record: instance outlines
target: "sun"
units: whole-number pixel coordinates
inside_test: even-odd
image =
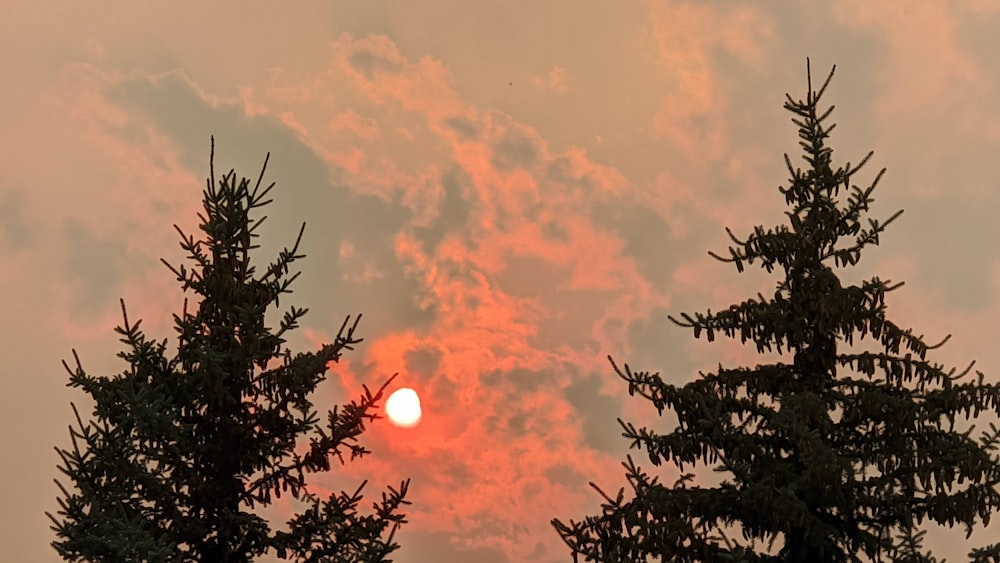
[[[391,394],[386,402],[385,409],[389,419],[394,424],[401,427],[408,428],[414,427],[419,423],[422,413],[420,401],[419,397],[413,389],[407,388],[400,388]]]

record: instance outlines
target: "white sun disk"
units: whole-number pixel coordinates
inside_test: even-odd
[[[387,400],[385,406],[386,413],[391,422],[397,426],[408,428],[415,426],[419,423],[422,413],[420,401],[419,397],[413,389],[407,388],[400,388],[391,394]]]

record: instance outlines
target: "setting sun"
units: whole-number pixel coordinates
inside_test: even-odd
[[[416,426],[419,422],[422,414],[421,406],[419,397],[413,389],[407,388],[401,388],[392,393],[388,399],[385,406],[386,412],[391,422],[398,426],[408,428]]]

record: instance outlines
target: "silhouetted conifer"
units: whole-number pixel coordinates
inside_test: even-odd
[[[86,392],[95,403],[91,418],[85,421],[73,405],[77,425],[71,427],[72,447],[58,450],[70,488],[61,485],[58,516],[49,515],[58,539],[52,543],[64,560],[98,562],[249,562],[268,552],[292,561],[382,561],[398,547],[392,537],[405,518],[400,512],[409,481],[384,493],[368,514],[359,511],[362,487],[323,498],[309,490],[306,476],[370,453],[358,441],[368,422],[378,418],[377,408],[388,381],[373,394],[366,386],[360,399],[330,410],[323,425],[309,397],[324,379],[328,365],[362,340],[354,335],[360,316],[345,319],[334,341],[315,352],[293,354],[284,346],[286,333],[295,329],[307,310],[290,306],[275,330],[265,324],[265,314],[298,276],[289,266],[305,256],[297,252],[304,224],[292,249],[285,249],[259,276],[250,259],[262,218],[251,220],[251,213],[271,202],[266,198],[274,184],[260,190],[267,159],[252,190],[246,177],[237,183],[234,170],[223,176],[216,187],[213,138],[210,176],[203,195],[202,238],[189,237],[175,225],[192,266],[175,267],[164,261],[185,290],[195,293],[198,311],[174,316],[178,349],[168,358],[166,341],[152,341],[128,318],[122,301],[123,324],[116,330],[126,348],[118,354],[129,366],[123,373],[110,377],[88,375],[74,350],[75,368],[63,363],[70,375],[70,385]],[[288,494],[304,508],[281,529],[275,529],[254,510]]]
[[[827,139],[835,125],[826,123],[833,108],[822,109],[819,103],[834,71],[816,92],[810,77],[805,101],[788,98],[785,105],[798,129],[806,171],[794,167],[786,154],[790,185],[779,188],[788,206],[787,223],[768,229],[758,227],[743,241],[733,234],[728,256],[710,255],[743,271],[750,264],[780,275],[774,295],[752,298],[721,311],[670,319],[710,342],[721,336],[753,344],[759,354],[775,352],[793,360],[746,367],[722,367],[683,386],[667,385],[658,374],[611,365],[628,384],[629,394],[644,397],[662,414],[666,408],[677,414],[678,426],[666,435],[619,420],[631,447],[646,451],[653,466],[675,465],[683,476],[669,484],[641,470],[629,455],[624,464],[631,493],[609,496],[592,483],[605,500],[601,514],[566,524],[556,519],[553,524],[577,560],[611,562],[658,560],[683,562],[758,561],[789,562],[934,561],[921,547],[922,522],[972,527],[986,523],[1000,504],[996,426],[975,439],[971,429],[955,430],[955,421],[1000,412],[1000,388],[979,378],[965,379],[972,366],[958,374],[926,359],[927,353],[947,340],[932,345],[886,318],[885,295],[901,285],[877,278],[844,287],[835,270],[855,266],[866,246],[877,245],[884,230],[901,212],[882,222],[867,217],[882,170],[864,190],[850,183],[871,156],[870,152],[859,164],[834,167]],[[689,468],[700,465],[712,467],[726,478],[717,487],[695,486]],[[974,561],[997,561],[997,547],[970,552]]]

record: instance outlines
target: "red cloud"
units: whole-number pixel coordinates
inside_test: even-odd
[[[563,391],[578,375],[605,370],[604,353],[625,347],[627,326],[665,300],[638,271],[617,235],[594,223],[592,214],[602,203],[635,196],[627,179],[616,169],[593,162],[580,147],[554,153],[536,131],[499,112],[479,110],[460,100],[442,63],[428,58],[411,63],[387,37],[341,38],[333,44],[334,75],[347,76],[360,95],[357,115],[375,115],[365,131],[405,128],[413,134],[413,146],[437,148],[424,163],[400,167],[400,150],[387,141],[367,146],[349,163],[339,155],[359,150],[330,138],[318,151],[343,170],[348,186],[401,201],[413,214],[409,223],[393,235],[395,258],[422,287],[421,302],[435,311],[435,321],[426,329],[368,335],[365,356],[334,367],[341,386],[350,392],[399,370],[397,385],[416,388],[424,406],[424,420],[411,430],[378,423],[371,438],[376,456],[346,468],[349,474],[383,484],[411,474],[414,478],[411,526],[418,530],[447,532],[463,545],[501,547],[512,560],[524,560],[537,550],[558,558],[563,548],[547,522],[556,512],[575,513],[598,501],[584,486],[589,478],[612,484],[620,481],[617,460],[587,447],[581,429],[583,414],[568,404]],[[446,195],[439,180],[444,170],[461,171],[461,188],[447,197],[458,198],[469,216],[458,224],[442,214]],[[413,373],[406,368],[411,354],[432,354],[437,359],[432,373]],[[422,227],[442,221],[452,226],[437,241],[424,238]],[[337,117],[340,131],[352,130],[358,119]],[[522,268],[526,264],[545,265],[536,270]]]

